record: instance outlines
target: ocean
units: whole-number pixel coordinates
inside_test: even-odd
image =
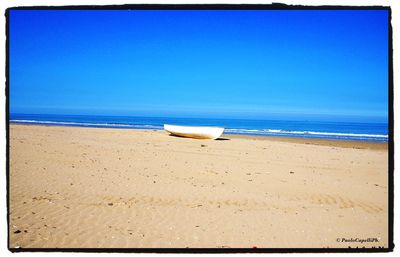
[[[163,130],[163,124],[202,126],[219,126],[225,128],[224,134],[239,134],[263,136],[278,136],[308,138],[313,138],[343,140],[374,141],[383,142],[388,142],[388,123],[382,123],[339,122],[325,121],[305,121],[283,120],[262,120],[240,119],[216,119],[194,118],[143,117],[113,116],[75,115],[25,114],[10,114],[10,123],[51,125],[58,126],[72,126],[102,128],[140,129]]]

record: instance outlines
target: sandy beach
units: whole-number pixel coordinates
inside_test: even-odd
[[[376,143],[268,137],[223,135],[223,140],[198,140],[171,136],[163,131],[20,125],[10,124],[9,195],[10,247],[35,248],[170,248],[229,248],[293,248],[315,248],[388,247],[388,151],[386,143]]]

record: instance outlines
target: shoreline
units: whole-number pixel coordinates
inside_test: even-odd
[[[288,137],[280,136],[267,136],[249,135],[227,134],[222,135],[227,135],[232,138],[254,139],[259,140],[266,140],[282,142],[286,142],[303,144],[310,145],[333,146],[347,148],[363,149],[386,150],[388,149],[388,142],[363,141],[359,140],[353,140],[331,139],[307,138]]]
[[[232,134],[224,132],[221,137],[216,140],[224,140],[224,138],[238,138],[254,140],[265,140],[270,141],[289,142],[294,143],[315,145],[332,146],[347,148],[365,149],[388,150],[388,142],[376,141],[370,141],[339,139],[328,138],[324,139],[319,138],[301,137],[280,136],[270,135],[261,135],[239,134]],[[64,125],[32,124],[19,123],[9,122],[9,125],[24,126],[34,126],[53,127],[57,127],[94,129],[117,130],[149,131],[160,132],[166,132],[161,129],[152,129],[130,128],[97,127]]]

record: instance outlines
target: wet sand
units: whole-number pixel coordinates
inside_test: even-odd
[[[9,191],[10,247],[35,248],[86,248],[199,247],[216,248],[233,247],[248,248],[257,247],[262,248],[387,247],[388,215],[388,152],[386,143],[375,143],[270,137],[223,135],[224,140],[198,140],[170,136],[163,131],[60,127],[11,124],[10,128]]]

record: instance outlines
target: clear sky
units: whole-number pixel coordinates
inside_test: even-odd
[[[355,10],[335,11],[275,11],[107,11],[15,10],[10,12],[10,113],[90,114],[156,116],[252,118],[285,117],[328,117],[358,119],[387,120],[388,102],[388,12],[384,10],[374,11]]]

